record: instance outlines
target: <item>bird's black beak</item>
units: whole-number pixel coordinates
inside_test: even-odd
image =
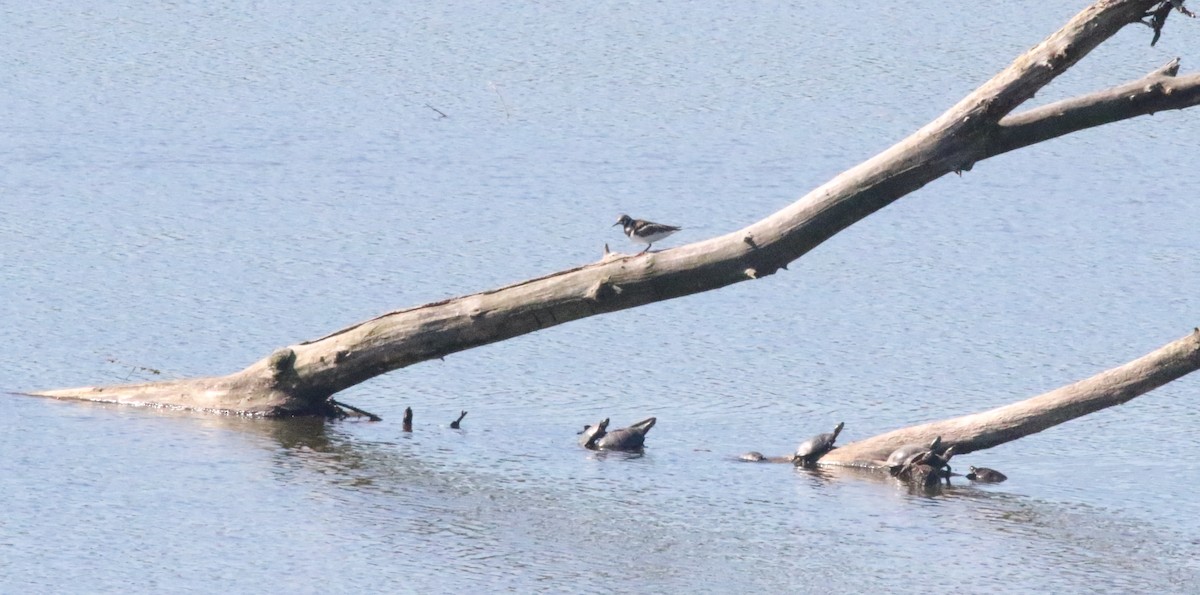
[[[613,226],[621,225],[621,222],[619,221],[615,223],[614,222]]]

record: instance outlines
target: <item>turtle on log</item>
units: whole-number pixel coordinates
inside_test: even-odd
[[[933,451],[939,448],[941,443],[941,437],[937,436],[929,445],[915,444],[907,444],[899,447],[890,454],[885,464],[891,474],[895,476],[909,460],[918,455]]]
[[[844,426],[844,422],[839,422],[832,432],[819,434],[803,442],[798,446],[793,459],[794,464],[798,466],[812,466],[823,456],[835,448],[834,443]]]
[[[927,446],[916,444],[903,445],[890,454],[885,464],[891,476],[916,484],[927,486],[937,485],[944,478],[949,485],[949,479],[952,473],[949,462],[954,455],[954,446],[939,451],[942,437],[938,436]]]

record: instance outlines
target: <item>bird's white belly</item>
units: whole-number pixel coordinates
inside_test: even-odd
[[[672,235],[675,231],[666,231],[652,234],[645,236],[639,236],[635,234],[630,234],[630,239],[636,243],[651,244]]]

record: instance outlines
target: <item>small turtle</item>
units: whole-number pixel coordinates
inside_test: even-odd
[[[844,422],[839,422],[832,433],[825,433],[819,434],[801,443],[795,452],[794,463],[799,466],[811,466],[831,450],[835,448],[834,443],[844,426]]]
[[[595,441],[595,447],[601,450],[612,450],[633,451],[642,450],[646,433],[656,424],[656,417],[651,417],[635,423],[628,427],[611,431],[599,436]]]
[[[585,425],[583,430],[580,433],[579,444],[584,447],[590,449],[597,449],[595,442],[606,435],[606,429],[609,424],[609,419],[605,418],[595,425]]]
[[[984,467],[979,467],[969,466],[969,473],[965,476],[969,480],[984,483],[998,483],[1006,480],[1007,476],[996,470]]]
[[[450,424],[450,428],[455,429],[460,429],[460,424],[463,419],[467,415],[467,411],[463,410],[458,418]]]

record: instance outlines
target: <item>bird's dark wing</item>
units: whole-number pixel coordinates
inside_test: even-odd
[[[652,235],[662,233],[678,231],[682,228],[673,226],[646,221],[639,221],[635,222],[634,231],[640,235]]]

